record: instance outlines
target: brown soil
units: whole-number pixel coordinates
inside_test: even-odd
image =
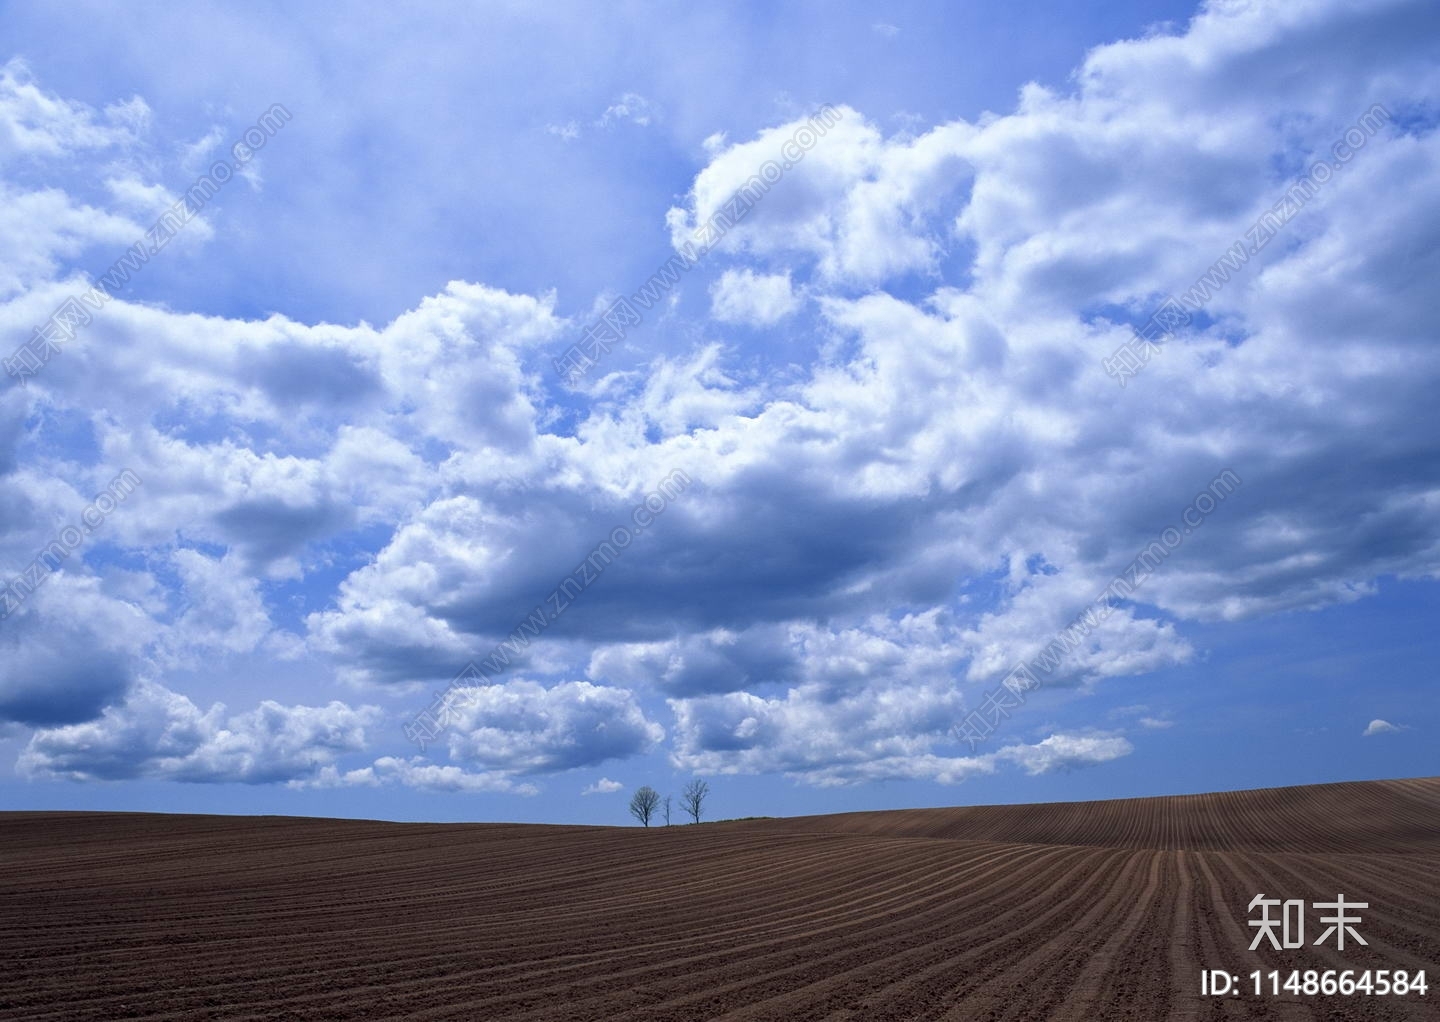
[[[1440,986],[1440,777],[1109,802],[913,810],[644,829],[522,825],[426,825],[288,818],[85,813],[0,813],[0,1018],[59,1021],[132,1019],[780,1020],[897,1020],[1440,1019],[1440,988],[1424,996],[1256,996],[1248,990],[1250,970],[1422,970]],[[1315,946],[1321,911],[1307,911],[1305,948],[1250,951],[1249,900],[1262,891],[1269,897],[1369,902],[1357,927],[1369,946]],[[1241,997],[1200,997],[1200,969],[1228,969],[1247,984]]]

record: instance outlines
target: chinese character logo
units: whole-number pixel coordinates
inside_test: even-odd
[[[1304,946],[1305,904],[1301,899],[1282,900],[1257,894],[1248,905],[1252,914],[1259,908],[1261,918],[1249,920],[1249,926],[1258,929],[1249,949],[1254,951],[1264,939],[1268,939],[1272,947],[1277,950]],[[1364,945],[1369,944],[1353,927],[1362,921],[1358,914],[1347,914],[1346,909],[1368,909],[1370,903],[1347,901],[1342,894],[1337,894],[1336,902],[1314,903],[1313,907],[1319,910],[1334,909],[1334,915],[1321,916],[1321,922],[1330,925],[1313,944],[1322,945],[1334,934],[1337,950],[1344,950],[1347,933],[1351,941]],[[1281,911],[1278,919],[1272,912],[1277,908]]]

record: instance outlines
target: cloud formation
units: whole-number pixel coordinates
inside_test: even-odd
[[[17,770],[23,777],[80,780],[160,779],[186,782],[258,784],[311,779],[341,755],[366,748],[365,728],[381,719],[377,706],[350,707],[336,700],[323,707],[282,705],[266,699],[255,710],[231,716],[219,702],[203,713],[191,700],[152,682],[140,682],[121,705],[108,707],[96,721],[38,730],[20,755]]]
[[[116,299],[25,388],[0,380],[0,563],[9,578],[121,467],[147,480],[89,557],[72,562],[3,624],[0,718],[38,729],[20,760],[29,777],[267,781],[520,792],[542,775],[650,753],[666,740],[674,766],[703,773],[782,773],[815,785],[897,777],[952,783],[1009,764],[1030,775],[1106,761],[1133,751],[1123,735],[1068,729],[981,755],[960,755],[949,730],[1008,667],[1037,651],[1165,529],[1194,529],[1150,580],[1077,647],[1049,682],[1078,692],[1192,660],[1188,627],[1364,600],[1380,577],[1440,578],[1435,270],[1440,270],[1440,80],[1431,47],[1440,14],[1423,2],[1212,3],[1183,29],[1092,50],[1065,92],[1026,85],[1012,111],[887,135],[869,112],[848,107],[707,255],[709,318],[663,320],[668,348],[612,367],[583,392],[562,387],[549,363],[586,326],[558,315],[556,297],[457,281],[382,326],[229,318]],[[157,145],[142,101],[97,110],[47,93],[21,65],[7,65],[0,82],[0,245],[0,339],[10,351],[83,282],[75,258],[90,246],[125,248],[141,234],[140,210],[170,187],[129,157]],[[621,551],[463,711],[439,763],[372,747],[375,707],[260,705],[250,713],[205,712],[166,686],[165,672],[210,656],[311,656],[325,677],[379,698],[416,697],[507,636],[678,467],[697,483]],[[1376,132],[1122,390],[1103,362],[1168,293],[1181,295],[1365,114],[1385,110]],[[667,226],[679,247],[808,124],[799,118],[733,143],[718,131]],[[1248,482],[1197,529],[1179,513],[1227,468]],[[32,170],[63,164],[109,188],[37,186]],[[600,119],[650,124],[654,104],[626,93]],[[306,590],[303,612],[279,604],[285,586]]]
[[[1409,729],[1402,725],[1396,725],[1382,719],[1375,719],[1370,722],[1362,733],[1363,738],[1390,733],[1395,733]]]

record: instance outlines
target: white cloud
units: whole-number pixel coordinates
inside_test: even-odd
[[[171,209],[180,201],[180,197],[163,185],[146,182],[132,172],[109,177],[103,182],[118,208],[146,227],[146,231],[159,220],[162,214]],[[214,228],[204,217],[197,214],[187,219],[182,228],[167,245],[203,243],[214,237]],[[147,236],[138,232],[131,236],[131,242],[139,242]],[[252,165],[248,165],[240,173],[246,174]]]
[[[628,120],[640,126],[649,126],[656,117],[658,112],[656,107],[651,101],[636,93],[626,92],[608,107],[595,123],[597,127],[607,127],[621,120]]]
[[[1066,734],[981,757],[944,756],[943,737],[984,685],[1054,637],[1227,466],[1247,479],[1127,602],[1084,638],[1050,682],[1089,686],[1190,661],[1189,625],[1364,599],[1379,576],[1440,577],[1440,476],[1434,468],[1437,309],[1430,295],[1440,232],[1440,75],[1412,4],[1212,4],[1181,36],[1160,34],[1091,51],[1067,92],[1027,86],[1013,111],[891,136],[851,108],[724,238],[713,258],[736,261],[715,284],[715,318],[774,325],[812,298],[821,323],[782,354],[722,347],[701,324],[642,366],[624,365],[590,395],[560,394],[547,361],[579,328],[555,316],[556,301],[457,281],[382,327],[223,319],[116,300],[26,388],[0,391],[0,563],[13,578],[107,476],[132,467],[147,485],[105,524],[105,539],[134,560],[123,572],[74,560],[6,624],[0,715],[47,728],[31,760],[63,774],[89,769],[61,725],[93,726],[102,751],[129,735],[199,734],[191,751],[137,760],[139,770],[246,777],[217,751],[222,723],[146,688],[122,696],[170,656],[241,655],[272,636],[266,581],[343,582],[306,622],[308,647],[344,682],[419,684],[446,678],[517,625],[677,466],[698,482],[514,661],[530,678],[489,687],[451,749],[457,767],[388,758],[355,772],[295,752],[278,774],[499,791],[520,777],[641,753],[663,738],[630,688],[674,698],[676,761],[704,770],[782,771],[818,784],[886,776],[958,779],[1007,763],[1037,771],[1119,755],[1123,738]],[[13,349],[75,288],[65,264],[97,241],[126,246],[140,236],[131,212],[162,197],[146,177],[106,165],[145,131],[142,105],[99,111],[51,97],[11,65],[0,89],[0,161],[63,158],[118,184],[105,196],[2,182],[0,338]],[[1164,292],[1182,290],[1282,195],[1296,172],[1376,102],[1397,114],[1283,230],[1123,392],[1100,365]],[[686,200],[667,219],[679,245],[802,126],[798,120],[737,143],[716,132]],[[650,104],[625,95],[600,120],[653,120]]]
[[[804,682],[836,694],[865,688],[930,683],[943,688],[971,654],[951,620],[936,610],[894,618],[877,614],[851,627],[838,629],[807,623],[760,625],[741,630],[723,628],[660,641],[609,644],[591,654],[587,675],[594,680],[630,686],[643,685],[682,697],[751,690],[770,685]]]
[[[753,179],[768,161],[781,161],[783,146],[803,128],[814,132],[818,141],[776,184],[762,191],[747,215],[727,231],[717,248],[732,254],[746,253],[775,262],[804,256],[814,260],[822,279],[872,284],[901,273],[932,270],[943,245],[931,236],[947,200],[969,180],[969,169],[959,156],[957,137],[972,133],[966,126],[947,126],[912,141],[886,142],[880,132],[851,107],[834,108],[839,121],[828,127],[814,117],[763,130],[753,141],[733,145],[717,154],[694,180],[687,208],[672,208],[667,217],[676,249],[701,240],[695,229],[723,212],[725,205]]]
[[[148,106],[138,97],[97,110],[83,103],[65,100],[40,89],[26,61],[12,59],[0,68],[0,167],[18,156],[58,157],[74,151],[124,146],[134,142],[149,127],[150,113]]]
[[[581,682],[559,684],[548,689],[533,682],[518,680],[502,684],[477,686],[459,691],[452,701],[457,716],[446,736],[451,764],[436,764],[421,756],[380,758],[369,766],[344,771],[332,765],[295,780],[298,786],[401,786],[433,791],[488,792],[534,795],[541,789],[524,777],[596,765],[610,759],[623,758],[649,751],[665,736],[662,727],[647,720],[631,693]],[[603,778],[582,793],[586,794],[618,791],[621,784]]]
[[[699,428],[717,428],[728,424],[738,414],[759,405],[762,396],[756,391],[742,387],[726,368],[724,348],[717,344],[709,344],[682,358],[658,358],[653,362],[643,388],[629,410],[634,424],[658,429],[662,438],[688,434]]]
[[[774,325],[797,311],[801,305],[801,299],[793,290],[789,274],[759,275],[747,270],[726,270],[710,290],[712,316],[719,321],[762,327]]]
[[[133,220],[125,214],[135,208],[129,200],[146,186],[129,175],[116,183],[115,198],[123,200],[123,210],[105,210],[76,199],[59,187],[30,187],[0,178],[0,300],[9,299],[49,280],[65,261],[100,243],[123,249],[142,239],[150,219]],[[149,130],[149,109],[138,97],[98,111],[86,104],[65,100],[40,88],[24,61],[15,58],[0,67],[0,173],[22,161],[55,167],[69,158],[102,158],[109,162],[135,145]]]
[[[609,794],[623,789],[624,785],[620,782],[602,777],[597,781],[585,787],[581,792],[582,796],[594,794]]]
[[[162,633],[163,627],[136,603],[118,594],[101,579],[74,571],[74,565],[65,561],[61,571],[49,576],[16,612],[6,618],[0,636],[0,718],[40,727],[77,723],[95,718],[106,707],[119,702],[136,679],[147,647]]]
[[[471,793],[503,793],[531,796],[538,794],[540,789],[532,783],[517,783],[506,773],[485,771],[473,772],[454,765],[437,765],[417,756],[406,759],[386,755],[378,759],[370,766],[341,772],[335,766],[326,766],[312,778],[290,782],[293,787],[375,787],[394,785],[425,791]]]
[[[257,648],[271,631],[271,622],[260,591],[258,579],[240,569],[238,556],[229,554],[221,558],[212,558],[193,550],[177,550],[173,556],[173,564],[180,578],[185,606],[176,624],[178,639],[186,652],[219,651],[234,653],[247,653]]]
[[[997,758],[1013,762],[1031,775],[1081,768],[1101,764],[1130,754],[1134,747],[1125,738],[1117,736],[1053,734],[1040,742],[1032,745],[1016,745],[1007,747],[995,754]]]
[[[77,256],[91,246],[105,244],[124,249],[144,238],[144,225],[139,221],[76,202],[60,189],[50,188],[26,193],[0,180],[0,300],[19,294],[56,274],[62,259]],[[64,297],[88,291],[88,285],[77,280]],[[58,299],[54,305],[35,319],[41,323],[61,304]],[[8,358],[13,348],[6,348],[5,354]]]
[[[512,774],[537,774],[590,766],[651,751],[665,736],[661,725],[648,720],[631,692],[582,682],[566,682],[547,688],[535,682],[516,680],[501,684],[476,686],[465,690],[456,702],[458,718],[447,737],[451,760]]]
[[[213,165],[215,155],[222,143],[226,141],[226,135],[220,126],[214,125],[204,135],[190,143],[182,143],[180,147],[181,155],[181,167],[188,174],[197,176],[206,171]]]
[[[1133,746],[1120,736],[1053,734],[1035,745],[1013,744],[990,754],[955,756],[936,751],[956,743],[950,730],[971,708],[953,686],[905,676],[904,666],[897,663],[868,677],[855,677],[853,667],[823,680],[809,680],[788,689],[782,697],[764,698],[744,691],[668,700],[677,720],[671,761],[677,768],[704,774],[784,774],[805,783],[828,786],[887,779],[931,780],[946,784],[993,772],[999,763],[1015,763],[1031,775],[1101,763],[1129,754]]]
[[[1396,733],[1400,731],[1409,729],[1403,725],[1396,725],[1382,719],[1374,719],[1367,726],[1361,736],[1368,737],[1389,733]]]
[[[24,777],[81,780],[119,780],[143,778],[212,783],[269,783],[312,778],[341,755],[366,748],[365,728],[379,721],[381,711],[371,705],[354,708],[335,700],[324,706],[285,706],[267,699],[253,711],[231,716],[219,702],[203,714],[190,699],[152,682],[141,681],[122,704],[106,709],[99,719],[86,723],[37,730],[20,756],[16,770]]]
[[[704,774],[783,774],[801,782],[824,787],[883,780],[927,780],[949,785],[994,772],[1000,763],[1014,763],[1031,775],[1104,763],[1130,753],[1134,748],[1122,736],[1053,734],[1035,745],[1013,744],[988,754],[956,756],[935,751],[954,742],[947,729],[964,714],[956,693],[916,686],[862,689],[844,697],[826,693],[821,686],[809,685],[791,689],[784,698],[764,699],[744,692],[669,701],[677,722],[672,762],[677,768]]]

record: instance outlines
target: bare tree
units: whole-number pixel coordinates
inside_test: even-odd
[[[644,826],[648,827],[660,800],[658,793],[652,788],[647,785],[642,787],[636,791],[629,804],[629,810]]]
[[[663,803],[663,813],[664,823],[666,827],[671,826],[672,796],[667,794],[664,798]]]
[[[708,784],[703,779],[695,778],[683,790],[681,798],[681,805],[683,810],[690,815],[695,823],[699,824],[704,802],[709,793]]]

